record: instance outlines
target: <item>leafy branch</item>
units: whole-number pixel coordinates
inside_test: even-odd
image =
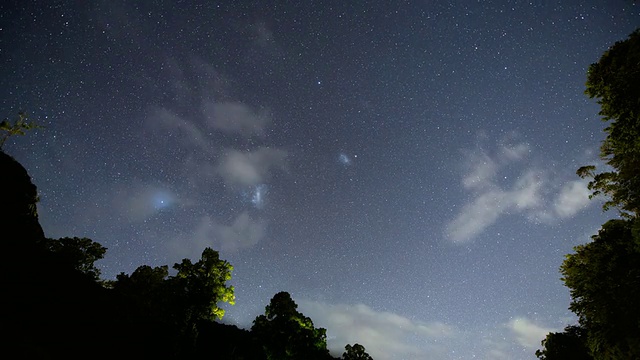
[[[24,112],[19,112],[18,117],[12,125],[8,119],[4,119],[0,124],[0,150],[4,145],[4,144],[9,137],[17,135],[25,135],[25,132],[29,130],[43,128],[43,126],[28,121],[28,115]]]

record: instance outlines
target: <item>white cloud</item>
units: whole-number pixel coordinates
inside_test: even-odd
[[[251,152],[245,152],[234,150],[229,150],[220,160],[217,166],[217,172],[224,180],[228,185],[251,186],[259,184],[266,181],[270,176],[272,168],[285,170],[287,153],[283,150],[263,147]]]
[[[203,216],[198,223],[192,233],[179,236],[169,244],[170,251],[178,258],[188,257],[190,258],[199,257],[204,248],[210,247],[222,252],[230,252],[245,248],[252,247],[265,237],[267,225],[264,220],[252,218],[247,211],[240,213],[230,224],[224,224],[217,221],[209,216]]]
[[[482,154],[473,156],[473,168],[468,175],[464,176],[463,181],[463,186],[468,189],[484,188],[492,185],[492,180],[497,173],[498,169],[498,164],[486,154]]]
[[[558,175],[551,177],[548,171],[533,165],[528,155],[532,152],[527,144],[506,145],[498,143],[495,153],[491,154],[479,148],[468,152],[466,164],[467,169],[462,177],[462,187],[471,194],[471,200],[462,206],[460,211],[456,215],[445,227],[445,234],[453,243],[465,243],[471,241],[505,215],[520,214],[529,221],[553,223],[559,218],[566,218],[574,216],[589,204],[589,192],[584,181],[563,181],[567,174]],[[512,175],[506,177],[504,173]]]
[[[208,142],[203,134],[202,130],[193,122],[181,117],[167,109],[163,108],[158,108],[153,111],[147,122],[151,126],[154,131],[158,131],[158,129],[167,128],[172,131],[166,136],[172,137],[175,132],[173,131],[177,129],[181,140],[185,141],[187,145],[194,146],[202,150],[208,149]]]
[[[544,184],[544,182],[539,175],[540,171],[536,170],[529,170],[521,175],[516,182],[512,191],[507,194],[507,198],[509,199],[510,205],[520,210],[537,208],[542,202],[541,189]]]
[[[203,113],[207,121],[208,125],[215,129],[228,133],[234,133],[249,137],[256,135],[264,135],[266,127],[270,124],[270,114],[266,111],[256,112],[245,104],[238,102],[219,102],[205,101],[203,105]]]
[[[468,241],[480,233],[489,226],[496,222],[506,208],[500,206],[505,195],[503,191],[494,191],[482,194],[476,198],[473,202],[466,204],[456,218],[447,225],[446,231],[449,237],[456,243],[463,243]]]
[[[529,349],[536,349],[540,347],[541,342],[549,332],[557,331],[556,329],[548,328],[536,324],[524,317],[516,317],[507,323],[507,326],[515,336],[518,343],[522,346]]]
[[[506,159],[511,161],[516,160],[520,160],[526,157],[531,151],[529,145],[523,143],[513,145],[501,145],[501,151],[500,155]]]
[[[458,333],[454,327],[441,322],[419,322],[390,312],[376,311],[364,304],[352,305],[335,305],[314,301],[299,301],[301,312],[313,319],[316,326],[327,328],[328,338],[328,346],[333,355],[341,355],[346,344],[358,343],[364,346],[369,354],[376,360],[403,359],[444,358],[449,349],[443,345],[443,340],[454,338]]]
[[[266,230],[266,225],[264,221],[250,218],[249,213],[245,211],[235,218],[233,222],[229,225],[220,224],[210,219],[204,219],[197,231],[197,234],[204,239],[211,239],[223,251],[232,251],[237,249],[250,247],[258,243],[264,237]]]
[[[177,200],[176,196],[171,192],[156,186],[141,186],[132,188],[127,191],[120,193],[114,198],[114,202],[120,206],[121,212],[125,217],[134,222],[145,220],[160,211],[174,205]]]
[[[576,181],[572,181],[567,183],[563,186],[554,203],[554,209],[557,215],[563,218],[570,217],[574,215],[589,204],[589,196],[591,193],[587,186],[589,182],[578,180]]]
[[[540,190],[543,183],[537,176],[535,171],[530,171],[522,174],[510,190],[506,190],[500,189],[497,185],[489,183],[485,186],[492,189],[480,192],[472,202],[465,205],[460,213],[446,226],[446,233],[454,243],[464,243],[469,241],[493,224],[504,214],[516,211],[522,211],[535,208],[539,206],[541,202],[541,198]]]

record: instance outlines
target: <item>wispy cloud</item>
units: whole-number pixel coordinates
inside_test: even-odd
[[[463,243],[469,241],[495,222],[504,214],[532,209],[538,207],[541,201],[540,191],[544,181],[536,169],[528,169],[520,174],[513,183],[510,188],[506,188],[498,182],[498,173],[506,167],[526,158],[530,150],[526,144],[519,144],[512,146],[501,145],[497,153],[492,156],[485,152],[471,152],[468,160],[469,170],[462,180],[463,187],[474,194],[474,199],[463,207],[456,217],[446,226],[446,233],[451,240],[456,243]]]
[[[474,201],[464,206],[462,210],[447,226],[446,231],[449,237],[456,243],[462,243],[468,241],[492,224],[495,223],[505,210],[501,205],[506,193],[500,190],[495,191],[486,192],[477,197]]]
[[[249,35],[254,45],[262,48],[270,46],[276,46],[272,30],[268,27],[266,23],[262,22],[256,22],[250,26],[251,31],[250,31]]]
[[[196,230],[196,238],[204,242],[209,241],[217,248],[223,251],[231,251],[252,246],[258,243],[264,237],[266,230],[266,224],[262,220],[252,218],[247,211],[240,213],[230,224],[221,224],[208,217],[203,218],[200,224]]]
[[[549,332],[559,331],[559,329],[544,325],[526,316],[514,316],[505,322],[492,324],[484,328],[477,329],[467,334],[466,341],[477,344],[474,348],[473,356],[466,356],[463,358],[473,358],[497,360],[519,359],[524,358],[528,359],[534,357],[535,350],[541,348],[541,342]]]
[[[178,205],[180,201],[176,194],[169,190],[164,186],[145,184],[130,184],[129,186],[116,189],[111,195],[112,199],[113,208],[111,209],[112,213],[118,214],[124,218],[131,222],[138,222],[146,220],[158,212]]]
[[[525,317],[515,317],[507,323],[507,327],[513,334],[520,345],[528,349],[536,349],[540,347],[541,342],[549,332],[559,331],[556,329],[545,327],[537,324]]]
[[[231,252],[246,248],[253,246],[263,239],[266,233],[267,225],[265,221],[257,218],[252,218],[247,211],[240,213],[230,224],[225,224],[218,221],[210,216],[203,216],[195,227],[192,233],[185,233],[177,237],[169,243],[169,249],[175,258],[179,258],[188,257],[193,258],[199,256],[204,248],[211,247],[222,252]]]
[[[478,148],[467,153],[466,170],[462,176],[462,187],[472,197],[445,227],[445,234],[453,243],[465,243],[471,241],[505,215],[522,214],[527,220],[552,222],[559,218],[570,218],[589,205],[589,192],[584,181],[565,181],[570,176],[575,176],[572,170],[564,174],[552,174],[547,170],[535,165],[530,147],[524,143],[508,145],[499,142],[492,152]]]
[[[178,137],[182,144],[188,147],[194,147],[200,150],[207,150],[209,147],[209,141],[200,127],[197,123],[184,117],[179,116],[173,112],[165,108],[157,108],[152,110],[147,122],[149,126],[153,131],[158,132],[161,130],[169,130],[163,134],[166,138]]]
[[[245,151],[229,150],[220,160],[217,165],[217,172],[229,186],[253,186],[265,182],[270,177],[272,169],[286,170],[286,164],[287,152],[283,150],[271,148],[263,147],[253,151]]]
[[[453,338],[457,335],[457,331],[454,327],[441,322],[420,322],[389,312],[375,310],[363,304],[353,305],[336,305],[313,301],[298,301],[302,312],[314,319],[315,325],[327,328],[328,334],[328,347],[335,356],[343,353],[345,344],[361,343],[373,358],[380,360],[397,359],[443,358],[447,350],[442,343],[443,339]]]
[[[556,214],[563,218],[570,217],[574,215],[582,209],[588,206],[590,200],[588,196],[592,193],[588,188],[588,182],[583,180],[578,180],[574,181],[570,181],[563,186],[553,205]]]
[[[267,110],[255,111],[246,104],[238,102],[225,102],[205,101],[203,104],[203,114],[209,126],[217,130],[228,133],[240,134],[247,137],[256,136],[261,136],[265,134],[265,130],[270,123],[270,114]]]
[[[267,23],[262,21],[257,21],[244,28],[244,34],[248,40],[248,44],[244,54],[244,60],[255,66],[266,67],[272,67],[287,58],[285,48],[277,40],[277,35]]]

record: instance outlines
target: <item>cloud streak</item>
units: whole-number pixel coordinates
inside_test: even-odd
[[[254,186],[266,182],[270,177],[273,169],[286,170],[286,164],[287,152],[283,150],[265,147],[261,147],[253,151],[248,151],[228,150],[219,161],[216,167],[217,174],[222,177],[226,184],[232,186]]]
[[[252,109],[247,105],[239,102],[218,102],[206,101],[203,105],[203,113],[208,125],[214,129],[227,133],[238,134],[248,137],[265,135],[265,131],[271,120],[269,112],[264,110],[257,112]]]
[[[507,327],[513,334],[520,345],[528,349],[536,349],[540,347],[541,342],[549,332],[558,331],[555,329],[544,327],[536,324],[527,318],[523,317],[516,317],[507,323]]]
[[[498,144],[497,150],[493,153],[478,149],[469,152],[466,162],[466,170],[462,177],[461,183],[464,190],[471,195],[471,198],[445,227],[445,235],[454,243],[461,244],[470,242],[505,215],[522,214],[529,220],[552,222],[559,218],[570,218],[589,205],[589,192],[584,181],[572,181],[566,182],[559,178],[551,178],[549,172],[533,165],[530,156],[531,150],[527,144],[521,143],[513,145]]]
[[[331,352],[336,355],[341,355],[345,345],[357,343],[362,344],[373,358],[380,360],[429,358],[433,355],[440,359],[447,350],[439,341],[456,337],[458,332],[454,327],[441,322],[420,322],[389,312],[375,310],[363,304],[351,305],[340,304],[336,305],[313,301],[298,301],[302,312],[314,319],[315,325],[327,328],[329,341],[328,346]]]
[[[554,203],[554,209],[556,214],[563,218],[571,217],[581,210],[588,206],[591,192],[588,188],[588,181],[570,181],[564,185]]]
[[[265,236],[267,227],[267,223],[263,220],[251,217],[249,213],[245,211],[236,216],[230,223],[226,224],[216,220],[210,216],[202,216],[192,232],[183,234],[177,237],[169,243],[169,250],[177,258],[189,257],[190,258],[198,258],[204,248],[210,247],[222,252],[232,252],[254,246],[262,240]]]
[[[520,174],[515,182],[508,189],[504,189],[498,182],[498,174],[504,167],[526,158],[530,148],[525,144],[519,144],[514,146],[502,146],[499,152],[493,157],[486,153],[472,153],[468,160],[470,167],[467,175],[463,176],[462,183],[463,187],[475,195],[472,201],[464,205],[462,209],[457,215],[446,227],[445,232],[454,243],[464,243],[469,241],[493,224],[502,216],[506,214],[534,209],[541,204],[540,194],[543,181],[536,169],[530,169]]]
[[[155,108],[152,112],[147,122],[153,131],[158,132],[159,129],[170,130],[167,134],[162,134],[169,138],[174,137],[176,133],[178,134],[180,139],[184,145],[206,151],[209,149],[209,142],[202,130],[196,123],[178,115],[171,111],[165,108]]]

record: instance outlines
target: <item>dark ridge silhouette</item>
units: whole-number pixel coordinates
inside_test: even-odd
[[[38,200],[37,190],[25,168],[13,158],[0,150],[0,181],[4,192],[0,206],[0,223],[3,247],[0,253],[0,286],[3,291],[3,304],[0,308],[0,320],[5,334],[0,339],[0,354],[10,359],[111,359],[115,358],[166,359],[205,358],[267,360],[267,353],[284,353],[283,359],[334,359],[327,351],[325,329],[315,329],[311,320],[295,310],[295,304],[288,293],[280,292],[273,299],[288,298],[284,311],[274,299],[267,309],[267,313],[285,311],[294,321],[266,323],[262,332],[249,331],[214,321],[216,302],[233,297],[233,288],[225,286],[227,272],[233,268],[212,249],[205,249],[202,260],[194,263],[187,259],[175,266],[184,277],[168,277],[167,266],[157,267],[141,266],[131,275],[122,274],[114,281],[102,281],[92,262],[102,257],[106,249],[88,238],[47,239],[39,222],[36,205]],[[194,276],[203,272],[223,275],[219,284],[215,278]],[[278,344],[271,343],[273,331],[278,331]]]
[[[0,188],[3,191],[2,200],[0,204],[0,216],[4,237],[9,237],[4,241],[18,240],[8,235],[12,234],[20,234],[22,238],[30,239],[34,241],[44,238],[44,232],[38,221],[38,218],[36,205],[38,201],[37,189],[25,168],[17,161],[14,158],[0,150],[0,169],[2,169],[0,180]]]
[[[77,270],[42,246],[45,238],[43,230],[38,221],[36,205],[38,199],[37,190],[25,168],[12,157],[0,151],[0,183],[4,191],[0,208],[0,224],[3,248],[0,254],[0,285],[3,290],[3,305],[0,309],[4,332],[1,351],[13,358],[33,359],[80,358],[110,358],[116,356],[153,356],[163,357],[162,344],[167,342],[161,326],[150,319],[140,318],[138,309],[127,303],[110,291]]]

